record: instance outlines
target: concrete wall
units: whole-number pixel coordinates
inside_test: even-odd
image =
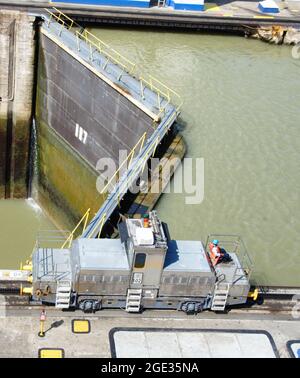
[[[146,130],[149,134],[153,132],[152,119],[121,94],[70,55],[59,46],[45,36],[41,35],[39,59],[38,92],[38,103],[39,115],[38,120],[42,120],[61,135],[92,167],[96,167],[98,159],[105,157],[111,157],[118,163],[119,150],[123,149],[130,151]],[[76,124],[87,132],[86,139],[76,137]]]
[[[30,127],[31,121],[34,68],[34,54],[35,48],[33,23],[34,18],[28,16],[24,13],[13,11],[0,11],[0,95],[1,99],[0,106],[0,198],[21,198],[27,196],[27,178],[29,147]]]
[[[38,121],[38,156],[37,161],[38,173],[35,181],[36,186],[34,191],[38,202],[57,226],[59,228],[71,230],[79,220],[89,207],[91,210],[91,216],[95,214],[105,198],[97,192],[96,188],[97,172],[90,167],[76,152],[43,121]]]
[[[96,191],[96,182],[98,175],[95,168],[99,158],[111,157],[118,163],[119,150],[124,149],[130,151],[146,130],[150,136],[153,131],[152,120],[149,116],[74,58],[63,49],[44,35],[40,33],[38,72],[36,115],[38,142],[38,200],[52,217],[59,220],[68,228],[75,224],[90,206],[95,213],[103,202],[103,197]],[[79,126],[87,133],[84,141],[76,136]]]

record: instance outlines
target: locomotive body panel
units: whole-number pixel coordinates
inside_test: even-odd
[[[71,253],[72,259],[72,269],[77,272],[75,279],[77,286],[76,292],[80,295],[125,295],[129,284],[130,270],[126,253],[119,239],[77,239],[73,244]]]
[[[72,280],[71,262],[69,249],[40,248],[37,248],[34,252],[32,258],[32,265],[33,299],[38,300],[45,298],[51,303],[55,303],[55,295],[57,288],[57,280]]]
[[[168,244],[168,250],[166,256],[159,293],[160,296],[175,296],[198,297],[205,297],[213,293],[215,282],[215,274],[213,269],[209,262],[202,242],[198,241],[179,241],[171,240]]]
[[[246,274],[236,253],[229,253],[230,258],[231,257],[232,261],[218,264],[215,268],[217,276],[220,277],[221,282],[230,284],[228,299],[228,304],[234,305],[235,304],[241,304],[246,303],[248,294],[250,289],[250,284]]]

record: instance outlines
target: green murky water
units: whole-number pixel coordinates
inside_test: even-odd
[[[33,200],[29,199],[30,200],[0,200],[0,238],[1,242],[0,257],[0,269],[18,269],[20,265],[20,262],[23,262],[30,257],[35,244],[38,232],[42,230],[52,230],[56,228],[54,226],[49,220],[38,205]]]
[[[292,58],[290,46],[273,46],[254,40],[247,40],[240,37],[130,30],[99,29],[93,31],[102,39],[111,43],[115,48],[140,65],[144,71],[152,73],[179,93],[184,101],[182,116],[184,123],[183,133],[188,147],[187,157],[204,158],[205,166],[205,188],[204,201],[197,205],[185,205],[185,194],[164,194],[157,207],[160,215],[169,224],[172,237],[180,239],[206,239],[207,233],[236,233],[242,235],[255,263],[255,279],[261,284],[286,285],[300,285],[300,65],[300,61]]]

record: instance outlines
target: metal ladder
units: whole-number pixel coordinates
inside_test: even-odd
[[[126,304],[126,311],[129,312],[139,312],[141,307],[142,293],[142,289],[128,289],[127,293]]]
[[[211,307],[211,310],[216,311],[224,311],[224,310],[226,306],[227,300],[229,293],[230,288],[230,284],[226,283],[216,283],[215,285],[215,289]]]
[[[65,308],[69,308],[70,304],[71,292],[71,281],[65,280],[59,280],[58,282],[57,280],[56,298],[56,302],[55,307],[61,309]]]

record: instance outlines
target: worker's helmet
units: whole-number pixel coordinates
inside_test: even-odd
[[[213,244],[217,246],[219,244],[219,240],[215,239],[212,241]]]

